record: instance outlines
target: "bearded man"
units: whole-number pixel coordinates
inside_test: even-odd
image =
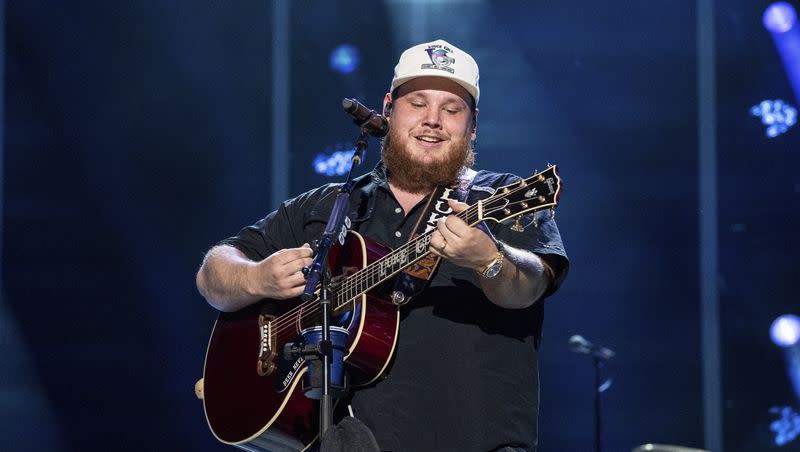
[[[438,220],[430,241],[430,252],[443,258],[426,288],[400,309],[400,328],[393,357],[380,378],[365,388],[357,389],[346,403],[350,413],[372,430],[382,451],[536,451],[539,390],[537,353],[540,341],[545,297],[553,293],[567,274],[568,262],[556,224],[547,212],[537,212],[524,230],[504,224],[470,226],[454,214]],[[382,160],[372,172],[357,179],[351,198],[351,228],[366,237],[393,248],[401,247],[415,233],[416,224],[436,186],[451,187],[459,200],[448,202],[455,214],[518,179],[515,175],[473,170],[479,99],[478,66],[471,56],[445,41],[439,40],[411,47],[401,55],[383,105],[391,130],[382,145]],[[305,285],[303,269],[312,263],[313,250],[308,244],[322,236],[338,187],[328,184],[287,201],[263,219],[209,250],[197,275],[198,289],[211,305],[223,311],[237,311],[263,299],[288,300],[301,296]]]

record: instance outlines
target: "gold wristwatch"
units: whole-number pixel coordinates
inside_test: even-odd
[[[478,272],[485,278],[490,279],[495,277],[502,271],[503,264],[505,257],[503,248],[500,242],[496,242],[498,249],[496,257],[489,263],[487,265],[483,270]]]

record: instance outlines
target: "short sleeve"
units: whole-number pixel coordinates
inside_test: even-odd
[[[280,207],[255,223],[241,229],[237,235],[220,241],[217,245],[227,245],[235,247],[241,251],[250,259],[256,261],[262,260],[279,250],[301,246],[307,240],[306,225],[309,215],[318,209],[320,202],[331,203],[334,190],[333,185],[326,185],[298,196],[282,203]]]
[[[511,229],[515,221],[508,221],[501,224],[494,223],[491,228],[494,234],[498,240],[513,247],[533,252],[546,262],[553,271],[553,283],[545,295],[549,295],[556,291],[565,278],[569,268],[569,262],[557,224],[549,209],[523,215],[520,221],[523,231]],[[491,193],[484,188],[474,186],[472,190],[483,191],[482,199],[488,196],[498,188],[518,181],[520,177],[510,174],[491,174],[495,177],[489,182],[482,172],[478,174],[484,177],[480,179],[476,178],[476,184],[492,185]]]

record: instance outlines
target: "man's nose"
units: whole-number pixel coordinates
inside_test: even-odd
[[[436,108],[428,108],[425,113],[423,125],[434,129],[441,128],[441,113],[440,109]]]

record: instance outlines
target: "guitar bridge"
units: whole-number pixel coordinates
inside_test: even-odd
[[[276,367],[273,359],[277,356],[273,350],[272,332],[272,321],[276,316],[260,314],[258,319],[260,338],[259,356],[257,362],[257,372],[259,376],[265,376],[269,375],[275,371]]]

